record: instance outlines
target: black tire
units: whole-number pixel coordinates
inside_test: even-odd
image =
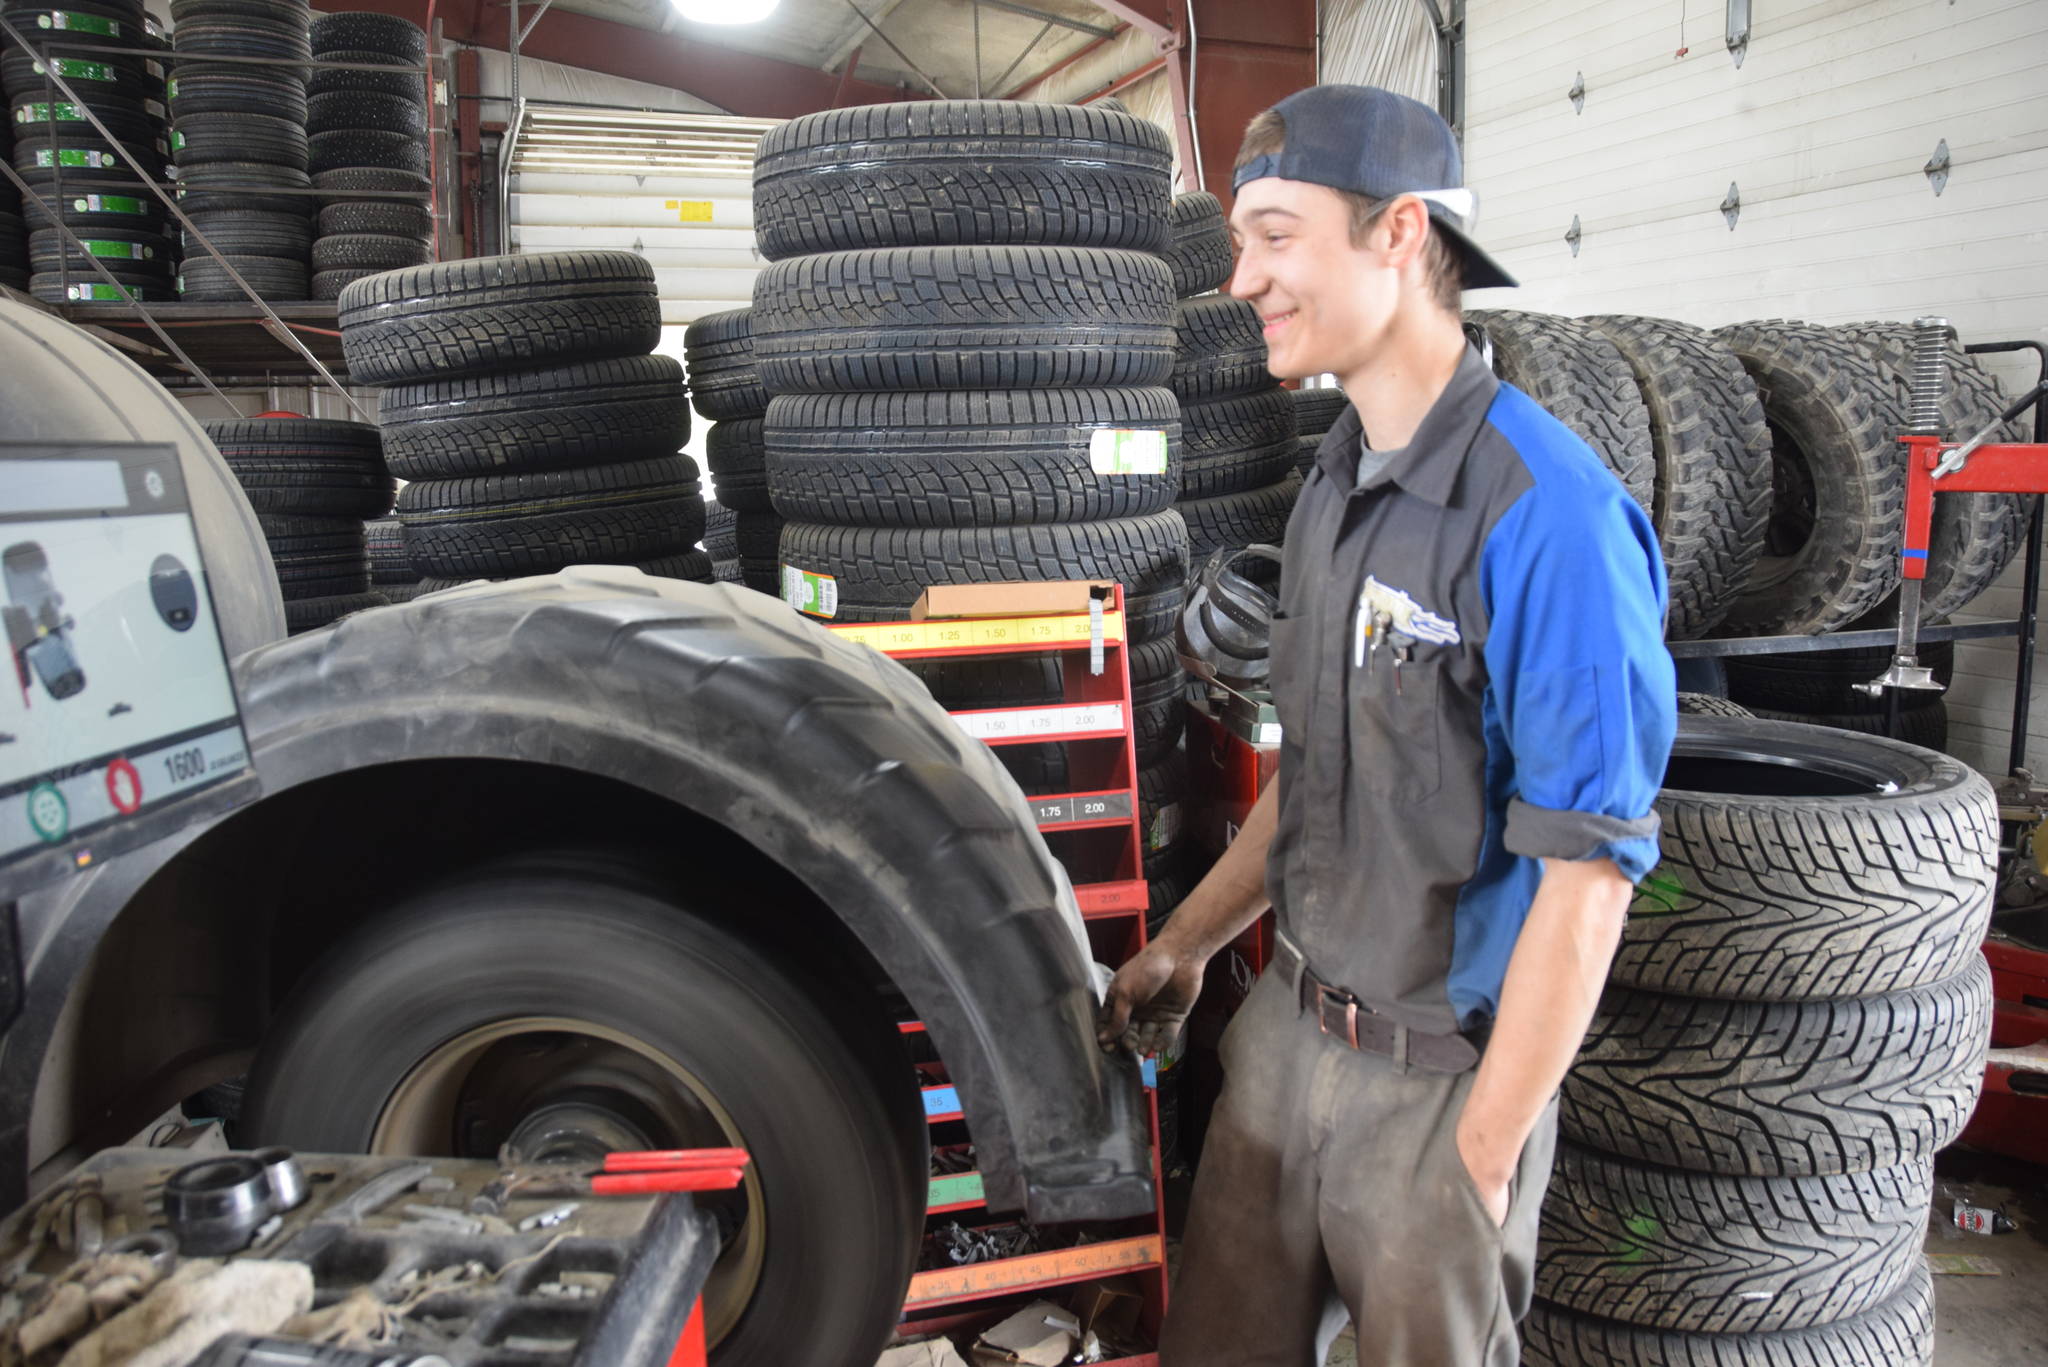
[[[311,278],[310,298],[314,300],[338,300],[343,290],[354,282],[383,272],[367,269],[351,269],[315,272]]]
[[[653,1141],[666,1145],[744,1144],[759,1195],[736,1208],[767,1222],[759,1281],[718,1351],[722,1364],[866,1365],[878,1354],[898,1315],[918,1245],[924,1194],[904,1150],[917,1104],[907,1066],[881,1086],[860,1045],[867,1037],[834,1014],[831,990],[807,981],[738,935],[677,904],[649,879],[592,856],[508,860],[406,898],[338,947],[299,985],[260,1048],[243,1123],[252,1142],[281,1143],[303,1150],[363,1151],[379,1141],[375,1124],[406,1075],[446,1041],[497,1020],[524,1017],[588,1023],[687,1074],[727,1117],[698,1130],[704,1107],[686,1109]],[[452,1148],[453,1135],[421,1135],[430,1150]],[[785,1314],[791,1297],[802,1297],[805,1315]],[[865,1250],[853,1266],[842,1255],[849,1246]],[[480,933],[494,950],[476,953]]]
[[[360,461],[330,458],[229,457],[227,463],[254,509],[260,513],[289,513],[311,516],[368,519],[382,516],[391,510],[396,484],[390,477],[366,468]]]
[[[433,227],[431,214],[426,206],[395,201],[366,200],[328,204],[318,211],[317,230],[321,237],[363,233],[389,234],[426,241],[432,239]]]
[[[102,98],[139,101],[155,98],[159,80],[144,69],[144,58],[110,54],[66,53],[52,59],[12,46],[0,54],[0,88],[9,97],[42,95],[46,91],[61,100],[62,95],[39,68],[48,67],[61,76],[89,105]]]
[[[315,197],[319,206],[361,199],[366,194],[403,194],[413,197],[405,200],[387,199],[378,202],[427,206],[430,200],[431,186],[427,176],[408,171],[373,167],[344,167],[320,172],[311,177],[311,186],[323,192]]]
[[[714,424],[708,431],[705,446],[707,461],[720,502],[730,509],[755,513],[773,513],[774,505],[769,492],[763,418],[732,419]]]
[[[417,237],[366,233],[352,234],[322,235],[311,246],[311,265],[315,271],[354,270],[372,272],[428,265],[432,260],[431,244]]]
[[[77,0],[50,0],[42,5],[9,4],[5,11],[8,19],[22,34],[32,51],[41,52],[44,44],[61,44],[68,50],[58,55],[99,61],[112,60],[117,54],[84,53],[73,48],[137,48],[144,45],[146,30],[142,7]],[[139,67],[142,58],[127,58]]]
[[[780,396],[770,403],[765,424],[768,485],[775,509],[790,519],[867,526],[961,526],[1068,522],[1151,515],[1172,506],[1181,483],[1167,456],[1180,442],[1179,407],[1166,389],[1026,389]],[[1113,463],[1116,432],[1157,432],[1157,469],[1119,472]]]
[[[1523,1367],[1925,1367],[1932,1362],[1935,1338],[1935,1299],[1932,1279],[1923,1260],[1916,1260],[1902,1288],[1870,1309],[1830,1323],[1772,1333],[1694,1334],[1646,1329],[1624,1323],[1575,1314],[1538,1299],[1520,1326]]]
[[[1905,464],[1872,399],[1873,383],[1860,347],[1824,329],[1786,322],[1756,322],[1721,328],[1714,335],[1732,350],[1756,382],[1773,442],[1773,500],[1763,556],[1723,622],[1726,634],[1814,634],[1842,627],[1875,608],[1899,583]]]
[[[60,204],[54,188],[30,197],[22,212],[29,227],[44,227],[57,220],[84,236],[87,230],[99,228],[123,228],[169,234],[170,213],[151,191],[135,186],[135,193],[124,194],[111,190],[79,190],[67,188]]]
[[[1166,243],[1172,150],[1162,128],[1131,115],[1075,106],[990,100],[949,100],[886,104],[830,110],[789,120],[766,133],[759,146],[753,178],[755,224],[763,254],[770,260],[856,249],[974,244],[1093,247],[1155,252]]]
[[[1183,498],[1203,499],[1269,486],[1284,478],[1296,465],[1300,447],[1294,428],[1294,405],[1285,390],[1274,386],[1259,392],[1182,405],[1182,448],[1181,481]]]
[[[309,177],[301,170],[250,162],[234,162],[195,168],[181,172],[178,194],[179,206],[189,215],[200,213],[271,213],[309,217],[315,206],[313,197],[302,194],[263,194],[264,190],[304,191],[312,185]]]
[[[1164,382],[1172,368],[1171,285],[1168,270],[1157,257],[1129,252],[1077,248],[964,246],[833,253],[772,263],[757,277],[751,323],[756,364],[765,387],[776,394],[905,390],[1064,387],[1146,387]]]
[[[173,24],[232,17],[240,17],[296,30],[307,28],[311,23],[309,6],[299,0],[174,0],[170,7]]]
[[[224,254],[238,256],[267,256],[304,263],[313,243],[312,223],[302,215],[211,210],[187,213],[194,226],[212,247]],[[187,255],[203,257],[204,247],[188,232],[184,234]]]
[[[364,536],[374,582],[378,585],[415,582],[420,577],[406,550],[402,527],[394,516],[367,522],[364,526]]]
[[[426,110],[417,97],[366,91],[328,91],[309,98],[306,119],[307,132],[312,135],[355,129],[384,131],[423,140],[428,136]]]
[[[269,514],[257,516],[285,599],[363,593],[371,590],[371,569],[364,524],[354,518],[322,518]]]
[[[716,582],[713,563],[707,553],[697,549],[691,549],[679,553],[637,562],[634,567],[653,577],[671,578],[708,584]]]
[[[33,271],[55,271],[61,258],[73,272],[89,271],[88,256],[117,270],[162,278],[167,276],[178,255],[174,242],[160,233],[131,229],[112,228],[75,233],[86,251],[82,252],[58,228],[40,229],[28,236],[27,262]]]
[[[304,262],[261,256],[231,255],[227,259],[250,287],[263,299],[279,301],[303,300],[309,297],[309,275]],[[178,282],[179,296],[187,300],[240,301],[247,297],[220,263],[209,257],[192,257],[181,264]]]
[[[550,573],[573,564],[624,564],[689,550],[703,533],[703,510],[693,463],[683,456],[530,474],[413,482],[400,493],[397,510],[411,557],[424,576],[481,577]]]
[[[352,459],[381,470],[381,434],[375,425],[360,422],[303,418],[257,418],[211,421],[204,424],[206,434],[225,457],[331,457]]]
[[[157,121],[140,101],[110,99],[96,103],[88,101],[83,109],[64,99],[61,94],[50,100],[39,91],[15,98],[8,115],[14,135],[52,137],[64,142],[77,137],[101,138],[98,128],[85,114],[90,111],[116,140],[131,147],[150,147],[158,138]]]
[[[740,560],[774,563],[779,555],[780,541],[785,519],[771,511],[761,512],[742,510],[736,512],[734,525],[736,546]]]
[[[423,67],[426,57],[426,34],[419,26],[396,16],[358,11],[323,14],[311,21],[309,37],[314,49],[322,54],[323,60],[333,60],[336,53],[343,52],[379,55]]]
[[[386,458],[393,473],[407,480],[423,480],[523,473],[672,456],[689,437],[689,411],[681,364],[665,356],[643,356],[392,387],[383,392],[381,412]]]
[[[304,126],[290,119],[260,114],[217,113],[182,116],[174,127],[172,147],[180,169],[222,163],[258,163],[302,171],[308,168],[308,141]]]
[[[1670,601],[1666,635],[1671,639],[1695,639],[1716,628],[1750,577],[1760,556],[1771,505],[1771,440],[1755,383],[1735,357],[1708,332],[1664,319],[1610,316],[1582,319],[1617,349],[1633,375],[1649,421],[1655,480],[1651,511],[1668,573]]]
[[[1931,1163],[1917,1162],[1871,1172],[1800,1178],[1728,1177],[1635,1165],[1562,1141],[1542,1210],[1535,1295],[1577,1313],[1658,1329],[1729,1334],[1777,1331],[1829,1323],[1871,1310],[1904,1287],[1918,1262],[1932,1186]]]
[[[1163,255],[1171,271],[1175,297],[1183,299],[1222,288],[1232,273],[1234,258],[1225,218],[1218,197],[1204,192],[1191,192],[1174,197],[1170,211],[1170,239]]]
[[[1296,389],[1289,392],[1296,409],[1298,434],[1304,438],[1319,437],[1330,429],[1349,405],[1348,397],[1340,387],[1312,389]]]
[[[1177,748],[1168,751],[1155,763],[1140,769],[1137,777],[1142,848],[1149,859],[1178,844],[1185,824],[1184,808],[1190,791],[1190,774],[1185,751]]]
[[[1146,517],[1101,522],[1017,527],[867,529],[792,522],[784,529],[779,552],[784,565],[835,577],[838,620],[856,622],[901,620],[926,585],[945,583],[1103,579],[1123,583],[1128,597],[1128,631],[1134,644],[1164,638],[1172,632],[1186,566],[1186,530],[1177,513],[1171,511]]]
[[[1560,1132],[1610,1154],[1696,1171],[1778,1177],[1857,1172],[1927,1159],[1958,1136],[1980,1094],[1990,1025],[1991,987],[1988,964],[1978,955],[1956,976],[1922,987],[1865,997],[1795,1003],[1714,1002],[1610,988],[1562,1088]]]
[[[1857,691],[1855,686],[1875,679],[1893,663],[1893,646],[1730,657],[1725,661],[1730,696],[1748,706],[1803,713],[1882,713],[1889,709],[1886,698],[1872,698]],[[1945,688],[1954,681],[1955,642],[1935,641],[1919,644],[1916,657]],[[1918,695],[1925,702],[1932,695],[1905,693],[1901,699],[1910,708]]]
[[[2004,493],[1948,494],[1935,499],[1920,610],[1923,624],[1945,622],[2001,576],[2019,550],[2026,531],[2022,497]],[[1871,366],[1883,427],[1896,434],[1911,427],[1912,326],[1908,324],[1879,322],[1838,326],[1832,330],[1854,342]],[[1943,422],[1949,440],[1963,441],[1997,419],[2008,404],[1995,377],[1951,339],[1945,353],[1950,379],[1942,405]],[[2006,423],[1995,441],[2030,442],[2031,424],[2023,419]],[[1897,592],[1874,609],[1869,625],[1892,625],[1897,623]]]
[[[350,91],[381,94],[418,100],[425,96],[425,83],[417,62],[407,64],[384,53],[360,50],[320,50],[318,59],[324,63],[348,63],[350,68],[330,67],[311,71],[305,86],[309,97]],[[388,66],[396,68],[388,72],[359,69],[366,66]]]
[[[427,172],[427,144],[424,135],[375,129],[340,129],[310,135],[308,168],[314,174],[343,169],[384,169],[425,176]]]
[[[484,374],[494,370],[647,354],[660,340],[660,308],[651,268],[644,258],[628,252],[575,252],[477,258],[374,275],[347,285],[338,305],[345,357],[355,382],[376,385]]]
[[[1269,486],[1203,499],[1184,499],[1175,506],[1188,525],[1191,571],[1196,571],[1217,549],[1242,547],[1254,544],[1281,545],[1301,487],[1301,477],[1290,472],[1284,478]]]
[[[1982,776],[1950,757],[1902,744],[1765,721],[1704,718],[1682,721],[1657,811],[1662,821],[1662,863],[1640,886],[1609,977],[1616,986],[1695,997],[1776,1001],[1868,996],[1949,981],[1976,961],[1994,895],[2000,829],[1992,789]]]
[[[778,562],[772,559],[765,560],[743,557],[738,560],[741,582],[749,589],[774,597],[781,597],[781,577]]]
[[[699,544],[715,562],[737,561],[736,511],[720,502],[707,499],[705,503],[706,515],[706,530]]]
[[[146,279],[127,279],[109,283],[96,272],[86,276],[72,274],[67,282],[58,272],[33,274],[28,277],[27,288],[32,297],[47,302],[172,302],[180,296],[170,281],[153,276]]]
[[[171,112],[176,119],[211,114],[242,114],[278,116],[303,125],[308,115],[308,102],[303,83],[297,79],[268,76],[254,69],[245,72],[181,74],[174,75],[167,86]]]
[[[1185,402],[1211,399],[1271,388],[1276,383],[1267,365],[1268,353],[1259,316],[1254,306],[1226,295],[1183,300],[1175,305],[1176,355],[1169,386]]]
[[[311,60],[311,50],[303,24],[268,22],[245,17],[232,16],[221,18],[193,18],[177,24],[173,48],[181,59],[212,57],[252,57],[307,62]],[[307,69],[297,66],[266,68],[275,73],[292,73],[303,78]]]
[[[1680,715],[1744,718],[1753,716],[1749,709],[1729,699],[1701,693],[1681,692],[1677,694],[1677,710]]]
[[[1587,443],[1645,511],[1651,510],[1657,473],[1647,414],[1629,366],[1611,342],[1581,322],[1551,315],[1500,310],[1466,310],[1465,319],[1482,327],[1494,346],[1494,368],[1503,380],[1518,387]]]
[[[389,605],[391,600],[382,593],[367,592],[354,594],[285,599],[284,607],[288,633],[294,635],[328,626],[346,616],[372,608]]]
[[[102,189],[100,182],[139,183],[142,178],[117,146],[96,136],[74,135],[53,141],[46,137],[16,136],[13,149],[13,164],[33,189],[54,185],[53,164],[62,164],[67,188],[79,188],[78,181]],[[149,177],[161,180],[167,163],[167,150],[153,136],[147,143],[127,144],[127,151]]]
[[[685,361],[694,406],[701,416],[716,421],[763,417],[770,399],[755,368],[750,325],[752,309],[733,309],[707,315],[688,325],[685,334]]]
[[[1948,741],[1948,709],[1939,694],[1907,693],[1895,722],[1887,712],[1810,713],[1753,708],[1754,715],[1770,720],[1799,723],[1897,740],[1919,747],[1938,751],[1946,748]]]

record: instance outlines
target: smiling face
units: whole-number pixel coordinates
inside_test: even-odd
[[[1324,186],[1266,176],[1246,183],[1237,193],[1230,226],[1239,255],[1227,292],[1254,305],[1261,317],[1271,373],[1284,380],[1331,372],[1343,378],[1363,372],[1380,353],[1402,303],[1402,269],[1415,252],[1402,250],[1403,227],[1388,220],[1415,218],[1410,236],[1426,232],[1426,212],[1417,200],[1397,198],[1362,237],[1364,245],[1354,245],[1350,205],[1336,192]]]

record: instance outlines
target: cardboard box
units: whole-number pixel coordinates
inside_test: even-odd
[[[973,1345],[974,1367],[1059,1367],[1079,1351],[1082,1334],[1075,1314],[1049,1301],[1035,1301],[983,1333]]]
[[[1108,581],[1049,581],[935,585],[926,588],[911,608],[911,620],[1014,617],[1082,613],[1088,612],[1090,601],[1099,595],[1106,600],[1114,585]]]
[[[968,1367],[967,1363],[961,1358],[951,1342],[943,1338],[934,1338],[920,1342],[895,1346],[886,1350],[878,1360],[875,1367]]]

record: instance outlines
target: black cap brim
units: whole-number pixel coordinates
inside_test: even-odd
[[[1431,204],[1431,221],[1457,251],[1463,265],[1463,287],[1468,290],[1502,287],[1518,287],[1519,283],[1463,232],[1440,207]]]

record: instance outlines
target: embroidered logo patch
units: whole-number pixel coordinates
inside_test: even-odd
[[[1361,614],[1373,620],[1383,613],[1389,620],[1389,631],[1406,634],[1419,642],[1443,645],[1457,644],[1462,640],[1456,621],[1425,610],[1408,592],[1385,585],[1372,576],[1367,576],[1360,594],[1358,606]]]

